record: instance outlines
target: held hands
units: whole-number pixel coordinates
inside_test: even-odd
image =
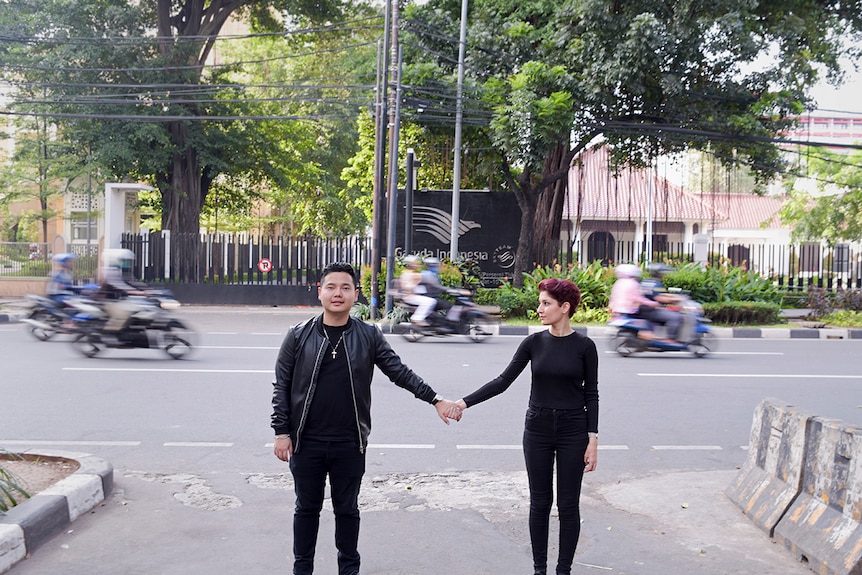
[[[467,408],[466,404],[462,398],[454,402],[447,400],[442,400],[437,403],[438,413],[443,421],[448,425],[450,419],[457,421],[460,421],[463,413],[463,410]],[[447,404],[441,412],[440,406],[445,402]]]
[[[445,424],[449,425],[450,420],[460,421],[462,413],[461,408],[453,401],[446,399],[442,399],[436,403],[435,408],[438,415]]]

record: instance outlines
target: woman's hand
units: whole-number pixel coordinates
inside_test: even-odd
[[[585,466],[584,471],[589,472],[596,470],[598,450],[598,437],[590,437],[589,442],[584,457]]]

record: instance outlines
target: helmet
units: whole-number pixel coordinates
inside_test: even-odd
[[[638,279],[642,276],[642,271],[640,267],[636,265],[632,264],[621,264],[615,267],[615,274],[617,278],[621,279],[626,278],[631,278]]]
[[[661,263],[651,263],[647,268],[649,272],[650,277],[659,278],[672,271],[671,267],[665,264]]]
[[[409,267],[416,267],[420,264],[420,260],[418,256],[410,254],[404,258],[404,264]]]
[[[70,253],[60,253],[55,255],[51,258],[55,263],[63,267],[69,267],[72,263],[78,257],[74,254]]]
[[[130,269],[135,259],[135,253],[128,249],[106,249],[102,255],[103,261],[106,267],[113,267],[121,269]]]
[[[424,259],[424,261],[425,265],[429,268],[436,268],[440,266],[440,260],[436,258],[432,257],[429,257]]]

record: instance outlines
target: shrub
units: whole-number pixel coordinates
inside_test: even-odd
[[[741,302],[716,302],[704,304],[704,316],[716,323],[731,325],[765,325],[780,323],[780,307],[777,303],[765,302],[739,301]]]
[[[506,283],[500,288],[497,303],[500,307],[502,317],[535,317],[535,309],[538,304],[538,284],[543,280],[548,278],[565,279],[573,282],[579,287],[582,297],[579,309],[601,309],[607,306],[610,290],[614,280],[613,269],[602,266],[599,260],[583,268],[571,266],[564,267],[558,264],[553,266],[539,266],[531,273],[524,273],[524,288],[515,288]]]
[[[806,300],[807,307],[811,308],[811,315],[816,318],[822,318],[837,311],[845,311],[858,312],[862,311],[862,290],[856,289],[844,289],[843,287],[833,292],[827,289],[811,287],[808,292],[807,302]]]
[[[834,312],[823,317],[823,321],[829,325],[841,327],[862,327],[862,313],[855,311],[842,310]]]
[[[449,287],[464,287],[469,289],[473,286],[466,284],[463,275],[458,265],[452,263],[448,260],[444,260],[441,264],[439,270],[439,278],[442,285]],[[361,267],[360,274],[360,288],[365,296],[370,302],[371,292],[371,265]],[[385,304],[386,286],[386,261],[382,260],[378,277],[379,302],[378,308],[383,309]],[[395,266],[393,279],[394,283],[406,267],[401,257],[394,260]],[[472,269],[469,261],[465,265],[468,269]],[[479,283],[477,279],[472,285]]]
[[[692,263],[666,275],[663,281],[667,287],[678,287],[688,291],[693,299],[703,303],[736,301],[741,302],[768,302],[779,304],[782,298],[782,292],[772,280],[740,267],[727,268],[723,267],[707,267],[703,269]]]

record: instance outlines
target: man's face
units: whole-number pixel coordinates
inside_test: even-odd
[[[332,272],[324,277],[318,290],[318,298],[325,310],[334,313],[349,312],[357,298],[357,289],[350,274],[343,272]]]

